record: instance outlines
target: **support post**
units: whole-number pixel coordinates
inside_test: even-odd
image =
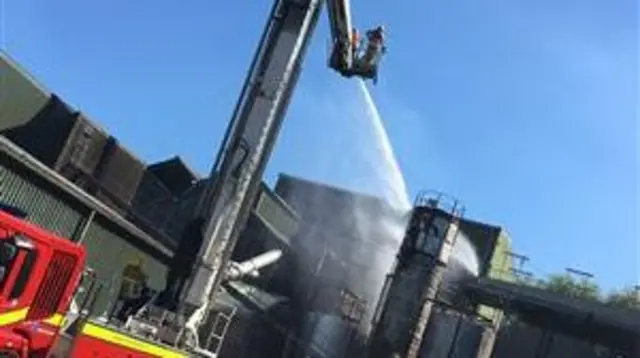
[[[83,243],[87,233],[90,226],[94,220],[96,214],[96,210],[91,210],[91,211],[85,220],[84,220],[79,228],[74,235],[73,240],[79,244]]]

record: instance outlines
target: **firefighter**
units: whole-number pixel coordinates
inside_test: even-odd
[[[360,36],[358,30],[355,28],[352,29],[351,43],[354,60],[354,61],[357,59],[359,50],[360,42]]]
[[[374,29],[367,31],[366,35],[368,44],[365,53],[363,57],[363,62],[372,67],[377,66],[377,61],[381,55],[386,52],[386,48],[384,42],[385,31],[383,26],[379,25]]]
[[[361,77],[367,79],[373,79],[373,83],[376,84],[378,75],[378,65],[382,55],[387,51],[384,42],[384,26],[379,26],[367,31],[366,34],[367,44],[363,55],[357,58],[354,57],[354,64],[355,72]]]
[[[121,321],[126,321],[129,316],[136,312],[133,310],[140,305],[140,301],[144,298],[143,293],[147,287],[146,281],[148,277],[144,270],[144,261],[141,256],[137,256],[123,269],[118,300],[121,304],[119,309],[115,316]]]

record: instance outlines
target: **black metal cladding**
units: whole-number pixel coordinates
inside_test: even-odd
[[[108,137],[106,133],[81,114],[77,118],[76,124],[70,134],[65,147],[59,157],[54,169],[70,180],[86,190],[89,188],[90,183],[81,177],[93,174],[102,156]]]
[[[198,178],[198,176],[188,168],[181,158],[176,156],[167,160],[152,164],[147,167],[147,172],[153,173],[163,184],[172,195],[177,196],[183,193],[191,187]]]
[[[501,227],[486,224],[470,220],[462,219],[459,223],[459,230],[466,235],[473,246],[476,252],[480,266],[480,276],[484,276],[491,269],[490,265],[499,236],[501,231]]]
[[[100,193],[108,194],[104,195],[97,194],[96,197],[107,202],[111,201],[118,206],[122,206],[128,208],[133,198],[144,173],[145,167],[144,163],[138,159],[117,143],[114,137],[110,137],[103,153],[99,167],[96,169],[95,176],[101,187]]]
[[[77,113],[72,110],[69,106],[56,96],[52,95],[46,105],[29,121],[22,125],[2,131],[2,134],[38,159],[47,166],[53,168],[65,146],[69,136],[77,121]]]
[[[38,320],[47,318],[55,314],[59,305],[63,298],[66,289],[72,276],[74,267],[77,261],[76,257],[66,253],[55,251],[51,261],[43,278],[32,305],[27,315],[27,320]]]
[[[376,285],[381,285],[382,276],[389,270],[396,251],[398,238],[394,238],[386,231],[381,222],[388,218],[395,219],[389,206],[381,199],[371,196],[351,192],[302,179],[281,175],[276,185],[275,192],[288,203],[300,217],[299,231],[292,243],[293,250],[299,250],[301,255],[308,253],[312,255],[311,261],[317,261],[326,249],[336,254],[340,261],[350,263],[348,278],[350,288],[358,295],[367,296],[368,300],[375,299],[377,288],[364,287],[371,282],[366,282],[369,274],[375,274],[372,270],[379,268],[382,272]],[[375,262],[377,258],[384,256],[388,252],[389,262],[382,265],[390,267],[373,267],[381,262]]]
[[[132,201],[132,205],[135,210],[141,212],[145,212],[149,211],[158,204],[166,200],[170,200],[173,196],[170,190],[165,185],[153,172],[146,170],[142,178],[134,197]]]
[[[196,182],[196,177],[177,156],[168,160],[153,164],[147,167],[138,186],[131,203],[130,219],[148,231],[151,227],[160,232],[173,242],[170,246],[176,246],[183,228],[188,220],[192,217],[191,213],[196,204],[198,196],[204,187],[202,181]]]

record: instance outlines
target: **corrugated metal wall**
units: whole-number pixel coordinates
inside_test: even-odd
[[[92,175],[101,157],[108,136],[95,126],[41,86],[4,53],[0,52],[0,131],[15,133],[14,143],[20,145],[44,164],[59,171],[73,181],[77,173],[65,165],[71,163]],[[92,210],[75,198],[13,158],[6,152],[0,152],[0,201],[18,207],[27,213],[30,221],[63,237],[76,239]],[[88,250],[88,265],[95,270],[105,286],[98,300],[98,312],[104,311],[117,293],[118,280],[113,280],[113,276],[119,276],[125,264],[137,253],[145,258],[151,286],[157,289],[162,289],[166,268],[160,261],[132,244],[136,240],[105,218],[97,214],[95,220],[89,225],[84,241]],[[112,156],[107,158],[100,182],[121,202],[129,204],[144,170],[144,164],[121,147],[117,146]],[[84,189],[92,186],[90,180],[85,182]]]
[[[60,198],[60,194],[48,189],[32,175],[30,179],[24,170],[20,171],[19,164],[4,155],[0,155],[0,201],[18,207],[28,213],[28,220],[48,229],[63,237],[72,237],[83,220],[85,215],[78,206],[74,207],[65,202]]]
[[[29,220],[64,237],[72,238],[89,216],[90,209],[59,189],[4,153],[0,153],[0,201],[16,206],[28,213]],[[115,297],[119,283],[118,277],[126,264],[136,253],[146,259],[146,271],[150,276],[149,285],[155,289],[163,289],[166,266],[157,259],[132,244],[133,240],[103,217],[96,215],[95,219],[89,226],[83,241],[88,250],[88,266],[95,270],[104,287],[97,302],[96,313],[100,314],[111,305]]]

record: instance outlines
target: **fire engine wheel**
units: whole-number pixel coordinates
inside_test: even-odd
[[[6,350],[0,350],[0,358],[20,358],[20,356],[18,353],[18,352]]]

